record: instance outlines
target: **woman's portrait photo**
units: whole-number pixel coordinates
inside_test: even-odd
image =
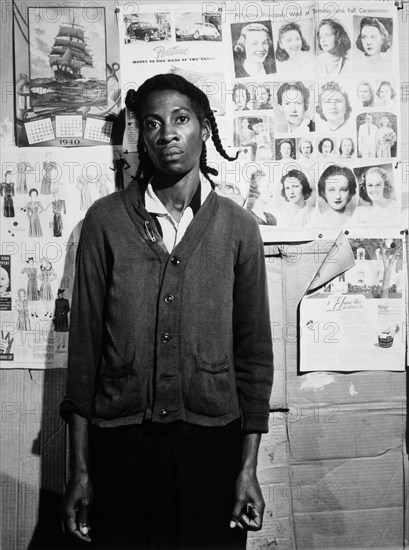
[[[269,180],[265,172],[259,169],[250,174],[250,186],[246,202],[245,207],[254,217],[259,225],[277,225],[277,220],[275,215],[270,211],[273,209],[272,198],[272,192]]]
[[[352,107],[346,90],[336,82],[332,81],[325,83],[322,87],[318,99],[317,112],[320,118],[317,119],[317,130],[324,132],[335,132],[341,130],[345,133],[349,126],[348,122],[352,111]]]
[[[375,97],[373,88],[370,82],[366,80],[361,80],[358,84],[356,91],[357,100],[360,107],[370,107],[374,106],[374,101]]]
[[[382,80],[379,84],[376,93],[376,107],[388,107],[395,106],[395,102],[396,94],[395,88],[390,81],[386,80]]]
[[[244,111],[249,110],[249,104],[251,100],[251,96],[249,91],[245,85],[241,83],[236,83],[233,88],[232,95],[234,106],[234,111]]]
[[[317,220],[317,225],[340,227],[345,225],[351,222],[351,218],[356,208],[356,180],[353,171],[347,167],[334,164],[326,168],[321,175],[318,182],[318,193],[320,198],[319,205],[320,216]]]
[[[302,171],[295,169],[291,169],[281,177],[281,197],[285,200],[279,209],[278,222],[278,226],[297,227],[301,227],[307,225],[311,220],[314,210],[314,198],[312,197],[313,191],[306,176]]]
[[[392,165],[386,165],[383,167],[379,166],[375,166],[368,168],[356,168],[355,171],[359,185],[359,191],[361,199],[360,204],[357,208],[355,214],[355,220],[357,225],[392,225],[397,223],[398,219],[398,205],[395,199],[395,193],[392,181]]]
[[[311,51],[311,46],[307,41],[304,35],[304,30],[299,23],[293,22],[289,22],[278,28],[278,37],[276,51],[277,72],[280,74],[294,75],[298,77],[298,75],[312,75],[315,71],[315,58]],[[305,26],[307,30],[310,23],[306,21]]]
[[[295,159],[295,138],[285,138],[283,139],[275,139],[275,156],[276,160],[286,160]]]
[[[310,96],[310,91],[301,81],[295,82],[286,82],[280,85],[277,91],[277,97],[278,109],[275,110],[275,120],[277,132],[296,133],[308,133],[315,130],[315,123],[311,119],[308,112]]]
[[[331,19],[323,19],[319,25],[317,35],[317,71],[326,74],[338,74],[348,72],[351,63],[348,54],[351,48],[351,42],[349,37],[343,26],[338,21]]]
[[[318,144],[318,150],[321,159],[329,159],[331,158],[336,154],[334,153],[335,149],[335,144],[336,144],[335,140],[331,138],[325,137],[320,140]]]
[[[235,73],[236,78],[247,77],[258,77],[276,72],[271,26],[271,21],[263,21],[261,22],[245,24],[233,23],[231,27],[233,46],[233,53]]]
[[[342,137],[340,141],[338,150],[340,159],[350,159],[354,157],[355,157],[355,147],[354,140],[350,137]]]
[[[306,138],[301,138],[298,140],[297,149],[297,160],[304,161],[308,161],[312,159],[313,157],[314,150],[314,146],[311,140]]]
[[[392,19],[388,18],[365,17],[361,18],[355,17],[355,25],[359,24],[359,32],[355,44],[357,48],[355,62],[355,69],[358,73],[367,72],[375,72],[381,75],[383,72],[390,73],[393,69],[392,42]]]
[[[264,83],[265,84],[257,85],[253,84],[251,87],[252,90],[253,108],[254,109],[258,110],[273,109],[272,95],[271,90],[269,85]]]

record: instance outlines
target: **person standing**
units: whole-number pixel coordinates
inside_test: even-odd
[[[358,157],[371,157],[375,158],[377,150],[378,142],[378,130],[377,126],[373,122],[373,114],[367,113],[365,117],[365,123],[361,124],[358,129]]]
[[[179,75],[169,74],[152,77],[127,95],[126,105],[135,115],[140,127],[138,145],[139,165],[135,180],[124,190],[95,201],[86,214],[78,250],[76,274],[71,307],[67,391],[59,412],[69,423],[71,448],[71,475],[61,509],[65,531],[84,541],[92,541],[98,548],[151,548],[174,549],[246,548],[246,531],[261,529],[264,503],[256,473],[257,457],[261,434],[268,430],[269,404],[273,372],[271,336],[263,244],[256,221],[243,208],[213,192],[215,169],[207,165],[206,140],[211,136],[218,153],[232,161],[223,148],[206,94]]]

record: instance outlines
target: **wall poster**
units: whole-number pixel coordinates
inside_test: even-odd
[[[117,28],[112,12],[101,3],[82,7],[34,2],[19,2],[14,2],[14,45],[16,54],[14,61],[15,95],[15,130],[17,145],[21,147],[32,146],[76,147],[109,144],[120,144],[122,140],[122,130],[120,112],[119,52],[118,47]]]
[[[181,4],[139,3],[137,9],[126,1],[120,3],[119,21],[121,65],[127,77],[127,86],[136,88],[146,79],[160,72],[181,74],[196,84],[207,94],[216,117],[224,147],[230,153],[241,151],[237,162],[224,161],[210,145],[208,158],[220,171],[215,181],[217,192],[229,197],[252,213],[258,222],[265,242],[313,239],[321,235],[335,238],[340,228],[358,232],[360,227],[383,229],[392,226],[398,229],[407,228],[407,176],[402,174],[400,159],[401,137],[399,95],[400,86],[398,29],[396,8],[392,2],[324,5],[292,2],[252,3],[252,7],[233,2],[193,4],[188,8]],[[138,131],[128,112],[126,147],[135,151]]]
[[[401,235],[384,238],[375,238],[369,237],[348,239],[353,257],[352,266],[339,269],[339,245],[328,254],[323,263],[328,274],[318,288],[312,284],[300,304],[299,315],[300,372],[317,371],[332,371],[381,370],[404,371],[406,347],[407,267],[405,253],[406,244]],[[328,362],[329,355],[332,360]]]
[[[232,157],[240,150],[237,162],[224,161],[208,141],[208,161],[220,172],[214,179],[216,192],[238,203],[255,217],[265,242],[278,243],[323,239],[335,242],[340,231],[345,234],[354,267],[338,265],[336,273],[304,298],[301,322],[303,369],[319,369],[321,355],[329,349],[315,343],[317,323],[338,323],[337,370],[346,369],[343,357],[351,353],[344,342],[359,341],[360,326],[348,321],[348,310],[335,304],[356,304],[358,318],[371,324],[347,369],[357,365],[357,357],[366,367],[399,369],[403,364],[405,307],[407,294],[403,273],[403,237],[400,231],[408,228],[409,199],[408,180],[401,163],[402,125],[400,107],[399,39],[396,7],[393,2],[343,2],[339,3],[275,2],[135,3],[123,1],[110,5],[104,2],[53,4],[36,0],[13,1],[14,41],[14,120],[1,120],[0,135],[2,150],[0,193],[1,227],[0,270],[0,368],[61,368],[66,366],[68,337],[75,254],[84,213],[95,200],[125,187],[136,173],[138,128],[124,104],[125,93],[155,74],[172,72],[186,77],[207,94],[218,125],[221,143]]]

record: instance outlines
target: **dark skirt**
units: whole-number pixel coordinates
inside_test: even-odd
[[[146,423],[143,429],[137,426],[128,426],[117,428],[91,428],[90,441],[91,463],[91,474],[94,484],[94,498],[91,516],[91,534],[95,548],[136,549],[196,550],[246,549],[246,533],[238,528],[231,529],[229,525],[234,504],[235,484],[240,465],[242,437],[239,420],[223,427],[208,428],[182,423],[163,425]]]

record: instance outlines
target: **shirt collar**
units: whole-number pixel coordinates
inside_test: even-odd
[[[170,214],[155,193],[150,181],[146,188],[144,196],[145,208],[150,213],[165,216]],[[210,193],[211,191],[211,185],[206,179],[202,182],[199,182],[197,189],[188,206],[192,209],[193,215],[195,215]]]

